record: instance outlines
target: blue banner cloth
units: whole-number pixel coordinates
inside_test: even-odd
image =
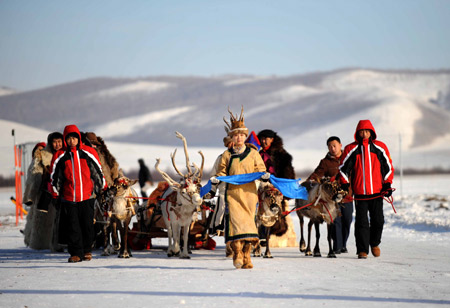
[[[290,179],[278,178],[272,175],[271,175],[269,180],[275,188],[276,188],[285,196],[289,198],[296,199],[301,199],[308,200],[308,194],[306,188],[300,185],[301,178],[295,179]],[[236,185],[246,184],[258,179],[266,172],[257,172],[255,173],[243,174],[239,175],[223,176],[217,177],[218,180],[228,183]],[[210,180],[206,185],[201,188],[201,198],[210,191],[212,186]]]
[[[305,187],[300,186],[301,178],[296,179],[292,179],[278,178],[272,175],[270,177],[270,181],[274,187],[278,189],[283,195],[289,198],[295,199],[299,199],[308,200],[308,193]]]

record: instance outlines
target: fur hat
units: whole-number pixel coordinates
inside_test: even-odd
[[[97,145],[101,145],[101,144],[98,140],[96,134],[92,132],[87,132],[86,135],[86,139],[92,144]]]
[[[227,136],[223,138],[223,140],[224,146],[228,148],[229,145],[232,141],[231,137]]]
[[[270,138],[274,138],[276,136],[276,132],[272,131],[274,130],[267,129],[263,129],[265,130],[260,131],[257,136],[259,140],[260,139],[266,137]]]
[[[226,121],[225,116],[223,119],[225,123],[228,127],[228,130],[226,126],[224,130],[228,131],[228,135],[231,137],[236,134],[241,133],[245,134],[247,137],[249,133],[248,128],[245,127],[243,113],[244,110],[242,105],[241,112],[239,119],[231,112],[230,108],[228,108],[228,112],[230,113],[230,119],[231,125]]]

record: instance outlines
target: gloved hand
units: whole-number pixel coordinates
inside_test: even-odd
[[[334,195],[332,199],[334,202],[340,203],[343,199],[343,195],[339,193],[338,193]]]
[[[210,191],[202,198],[207,199],[211,199],[215,197],[215,191],[212,190]]]
[[[391,183],[387,182],[385,183],[383,183],[382,188],[382,192],[385,197],[390,197],[392,194]]]
[[[261,176],[261,180],[264,182],[267,182],[269,179],[271,174],[268,172],[267,172]]]
[[[344,191],[348,192],[349,190],[349,188],[350,184],[348,183],[343,183],[345,184],[340,184],[340,188]]]
[[[211,183],[215,185],[218,184],[219,184],[220,181],[214,176],[210,178]]]

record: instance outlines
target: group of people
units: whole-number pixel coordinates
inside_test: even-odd
[[[356,251],[359,259],[366,259],[370,249],[374,257],[379,257],[381,253],[380,246],[384,222],[383,207],[383,197],[388,197],[393,193],[391,188],[394,172],[391,158],[387,146],[377,139],[376,132],[370,120],[361,120],[355,130],[354,141],[343,149],[340,137],[332,136],[327,141],[328,152],[311,175],[302,184],[308,189],[324,177],[329,177],[339,182],[341,187],[347,194],[341,205],[341,215],[334,221],[332,236],[334,253],[348,253],[347,245],[353,213],[353,200],[356,208],[355,229]],[[231,114],[224,143],[228,149],[218,157],[210,181],[217,186],[222,185],[221,199],[225,205],[225,240],[232,250],[233,264],[236,268],[253,268],[250,253],[250,247],[261,238],[265,238],[264,228],[257,230],[254,221],[254,216],[257,203],[257,188],[254,182],[243,185],[223,184],[216,178],[220,176],[265,172],[260,181],[267,181],[271,175],[289,179],[295,179],[295,173],[292,164],[292,156],[284,149],[282,140],[273,130],[267,129],[260,131],[257,136],[262,146],[259,152],[250,144],[245,142],[249,135],[249,131],[245,126],[242,110],[240,118]]]
[[[54,251],[63,251],[66,246],[70,256],[67,262],[75,262],[88,261],[92,259],[92,249],[95,235],[94,228],[94,207],[96,200],[107,187],[113,185],[113,180],[123,175],[114,156],[110,153],[102,138],[91,132],[81,133],[76,125],[66,125],[63,134],[56,132],[49,135],[47,145],[40,150],[38,144],[33,154],[33,159],[30,165],[24,196],[24,203],[31,206],[24,232],[26,245],[34,249],[50,249]]]
[[[34,153],[23,202],[32,206],[25,229],[25,245],[35,249],[51,249],[59,252],[66,243],[70,255],[69,262],[91,261],[94,236],[94,203],[104,189],[113,184],[113,180],[123,174],[101,138],[92,133],[82,134],[75,125],[67,125],[62,134],[56,132],[49,135],[47,143]],[[367,258],[370,249],[375,258],[380,256],[380,243],[384,224],[383,207],[383,196],[390,196],[394,171],[389,151],[385,144],[379,141],[374,128],[369,120],[361,120],[357,126],[354,137],[355,141],[345,147],[343,151],[340,139],[334,135],[326,141],[328,152],[311,175],[302,184],[308,189],[322,178],[328,176],[338,181],[342,189],[348,192],[340,207],[342,215],[334,221],[333,246],[334,253],[348,253],[347,244],[352,220],[354,200],[356,213],[355,225],[356,253],[361,260]],[[264,172],[260,180],[267,183],[271,175],[281,178],[295,179],[292,157],[284,148],[282,138],[271,129],[265,129],[256,134],[262,148],[258,151],[254,145],[246,142],[250,132],[244,124],[243,109],[239,118],[231,114],[224,143],[227,148],[216,160],[210,180],[215,188],[219,186],[221,207],[214,215],[225,216],[225,240],[231,249],[235,268],[253,268],[250,255],[252,245],[266,237],[264,228],[257,229],[254,218],[258,201],[256,182],[239,185],[227,184],[218,181],[219,176]],[[148,185],[153,183],[149,170],[140,158],[139,182],[144,198]],[[49,221],[45,223],[36,221],[38,216]],[[213,224],[222,222],[220,217],[213,219]],[[39,243],[32,238],[36,236],[40,239]]]

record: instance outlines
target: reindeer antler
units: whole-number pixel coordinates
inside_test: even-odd
[[[172,164],[177,173],[181,176],[184,177],[184,176],[179,170],[176,166],[175,161],[175,157],[177,149],[175,149],[173,154],[170,155],[172,162]]]
[[[200,182],[202,178],[204,165],[205,158],[202,152],[202,151],[197,152],[201,155],[202,159],[201,167],[200,168],[200,172],[198,177],[199,181]]]
[[[168,185],[180,187],[181,185],[177,182],[173,180],[170,176],[159,168],[160,160],[159,158],[156,159],[157,163],[155,165],[155,169],[159,172],[166,182],[170,184]]]
[[[181,133],[177,132],[175,132],[177,138],[181,139],[183,142],[185,155],[186,161],[186,166],[188,171],[188,175],[186,176],[192,176],[192,172],[190,166],[189,157],[187,149],[187,143],[186,139]]]

